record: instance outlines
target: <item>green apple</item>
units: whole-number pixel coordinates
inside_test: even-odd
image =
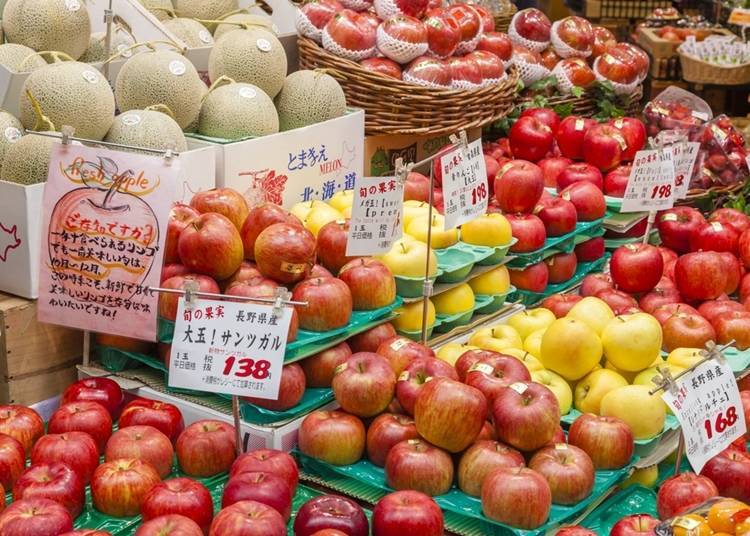
[[[329,205],[340,212],[342,212],[346,209],[352,207],[354,199],[354,190],[340,190],[334,194],[328,202]]]
[[[428,217],[430,205],[429,203],[413,200],[404,201],[403,210],[403,226],[405,230],[413,219],[420,216]]]
[[[392,322],[396,330],[412,332],[416,332],[422,330],[423,302],[421,299],[420,301],[404,305],[394,311],[398,316]],[[428,329],[434,325],[436,317],[435,308],[431,301],[427,299],[427,327]]]
[[[437,314],[452,315],[460,313],[464,313],[473,309],[475,304],[474,292],[468,284],[464,283],[455,287],[432,298]]]
[[[614,318],[614,314],[608,304],[601,299],[591,296],[584,298],[573,306],[566,316],[583,322],[593,329],[597,335],[601,334],[608,323]]]
[[[598,369],[591,372],[577,383],[574,394],[574,401],[576,409],[584,413],[591,413],[599,415],[601,402],[602,398],[608,393],[614,389],[628,385],[628,381],[622,376],[613,370],[605,369]]]
[[[482,295],[493,295],[506,293],[510,287],[510,277],[507,267],[503,265],[494,268],[470,280],[469,283],[475,294]]]
[[[390,251],[379,258],[390,269],[394,276],[398,276],[415,278],[424,276],[426,264],[429,256],[429,274],[432,278],[437,272],[437,258],[434,252],[427,247],[427,245],[416,240],[405,240],[403,239],[396,242]]]
[[[413,219],[405,229],[407,233],[422,242],[427,243],[428,237],[428,231],[431,227],[431,246],[436,249],[443,249],[451,246],[457,243],[459,235],[458,229],[445,229],[445,218],[440,214],[434,213],[431,220],[428,216],[418,216]]]
[[[541,370],[530,373],[533,381],[544,385],[552,391],[559,403],[561,415],[565,415],[570,411],[573,401],[573,394],[570,386],[565,379],[551,371],[547,370]]]
[[[501,353],[506,349],[511,348],[516,348],[520,350],[524,347],[520,336],[516,330],[510,326],[505,324],[500,324],[493,327],[480,329],[475,332],[469,339],[469,343],[485,350],[489,350]]]
[[[325,204],[321,206],[314,207],[308,212],[304,221],[304,225],[315,237],[324,225],[332,221],[343,219],[342,215],[340,212],[329,205]]]
[[[481,216],[475,219],[465,223],[461,227],[461,240],[470,244],[491,247],[507,245],[512,241],[512,234],[511,227],[508,221],[502,214],[496,213],[489,213]]]
[[[662,343],[662,329],[657,319],[646,313],[636,313],[616,317],[607,324],[601,336],[604,353],[608,361],[621,370],[636,372],[649,367],[660,354]]]
[[[524,341],[531,333],[548,328],[556,319],[553,312],[545,308],[536,308],[534,309],[526,310],[514,315],[508,319],[508,324],[515,328]]]
[[[435,352],[437,357],[451,365],[454,366],[459,357],[464,353],[470,350],[478,350],[479,348],[473,345],[451,342],[442,346]]]

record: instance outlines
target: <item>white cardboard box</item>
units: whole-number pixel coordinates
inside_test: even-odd
[[[228,143],[220,143],[202,138],[188,137],[189,147],[213,147],[216,152],[216,187],[229,187],[241,192],[250,200],[269,201],[288,207],[298,202],[314,199],[329,199],[335,191],[353,187],[355,177],[363,177],[364,151],[364,110],[351,110],[345,116],[306,127],[253,139]]]

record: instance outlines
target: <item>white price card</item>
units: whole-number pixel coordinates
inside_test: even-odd
[[[744,8],[734,8],[730,13],[728,20],[728,23],[740,26],[750,26],[750,9]]]
[[[387,252],[391,249],[393,244],[403,236],[403,185],[393,177],[363,177],[357,178],[354,187],[354,198],[350,220],[346,251],[346,256],[369,256]]]
[[[675,171],[675,190],[674,199],[679,200],[685,198],[688,191],[693,169],[700,146],[699,142],[684,142],[669,146],[673,154],[673,159]]]
[[[482,141],[478,139],[468,144],[466,152],[460,147],[442,156],[440,160],[444,201],[445,229],[451,229],[485,214],[487,210],[489,194],[486,169],[482,148]]]
[[[626,213],[631,212],[654,211],[667,209],[673,207],[675,196],[675,170],[672,149],[657,149],[655,150],[645,150],[637,152],[622,204],[621,212]]]
[[[667,390],[661,395],[680,422],[685,442],[685,452],[695,472],[699,473],[706,463],[717,454],[725,449],[735,440],[746,432],[743,408],[737,384],[731,367],[725,363],[720,363],[716,360],[709,360],[695,368],[692,372],[676,380],[678,393],[673,394]]]
[[[269,305],[213,300],[195,299],[192,307],[187,307],[182,296],[179,300],[169,364],[169,386],[218,393],[275,400],[278,396],[280,381],[292,312],[291,307],[281,307],[279,316],[274,315],[274,308]]]

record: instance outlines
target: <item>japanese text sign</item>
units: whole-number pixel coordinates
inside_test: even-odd
[[[684,142],[669,146],[673,154],[673,159],[675,171],[675,192],[674,196],[675,200],[686,198],[693,169],[700,145],[698,142]]]
[[[162,157],[74,145],[54,145],[50,161],[48,179],[44,194],[39,286],[38,316],[40,321],[100,332],[152,340],[156,339],[156,312],[158,295],[147,287],[159,285],[168,216],[179,171],[179,159],[169,163]]]
[[[625,213],[629,212],[656,211],[670,208],[674,205],[675,193],[675,170],[672,149],[641,150],[636,155],[622,204],[621,212]]]
[[[462,146],[440,157],[444,202],[445,228],[450,229],[477,218],[486,213],[489,195],[485,163],[480,139],[469,143],[465,152]]]
[[[695,472],[698,473],[711,458],[728,447],[732,442],[746,432],[743,408],[734,374],[730,366],[715,360],[709,360],[677,380],[677,394],[666,391],[661,395],[681,424],[685,442],[685,452]]]
[[[399,240],[403,234],[403,220],[402,216],[403,202],[403,186],[401,182],[392,177],[365,177],[357,180],[354,190],[354,202],[352,208],[346,252],[346,256],[368,256],[388,252],[395,241]]]
[[[179,299],[169,366],[169,386],[211,392],[276,400],[278,395],[292,309],[288,307],[280,308],[278,317],[274,313],[274,308],[268,305],[201,299],[195,300],[192,307],[187,307],[184,297]]]

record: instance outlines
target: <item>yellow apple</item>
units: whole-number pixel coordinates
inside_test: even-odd
[[[591,372],[578,382],[575,389],[574,398],[575,408],[584,413],[592,413],[598,415],[600,412],[600,406],[602,398],[608,393],[614,389],[628,385],[628,381],[618,373],[614,371],[606,369],[598,369]]]
[[[601,415],[619,418],[629,425],[636,440],[649,439],[654,437],[663,431],[666,415],[664,404],[659,394],[649,395],[650,388],[642,385],[629,385],[615,389],[604,396],[601,402]]]
[[[526,337],[524,341],[524,350],[535,357],[540,358],[541,356],[541,345],[542,339],[547,328],[543,328],[533,332]]]
[[[476,346],[452,342],[448,343],[436,350],[436,357],[454,366],[459,357],[464,353],[470,350],[476,350],[480,349]]]
[[[601,337],[605,358],[618,368],[627,371],[640,371],[650,366],[660,355],[662,343],[662,329],[657,319],[646,313],[635,313],[635,314],[619,316],[609,322],[602,333]]]
[[[460,313],[464,313],[474,308],[475,302],[474,292],[468,284],[463,283],[447,291],[437,295],[432,298],[437,314],[453,315]]]
[[[328,204],[322,201],[318,200],[309,201],[301,202],[294,204],[290,210],[291,213],[297,217],[300,221],[304,222],[308,214],[313,208],[326,207],[331,208]]]
[[[482,349],[489,350],[501,353],[508,348],[513,348],[522,349],[523,343],[519,335],[515,329],[510,326],[504,324],[500,324],[490,328],[484,328],[477,331],[469,338],[469,344],[477,346]]]
[[[461,227],[461,240],[470,244],[491,247],[502,246],[510,243],[512,239],[512,234],[511,227],[508,221],[502,214],[496,213],[490,213],[465,223]]]
[[[430,206],[429,203],[413,200],[404,201],[403,210],[403,226],[405,230],[413,219],[419,216],[427,217],[429,214],[429,210]]]
[[[339,211],[344,219],[351,219],[352,207],[346,207]]]
[[[636,385],[644,385],[652,389],[659,386],[654,382],[654,378],[660,373],[659,369],[663,370],[667,369],[673,377],[687,369],[686,368],[667,363],[663,363],[656,366],[650,367],[639,373],[634,379],[632,383]],[[672,414],[671,408],[664,402],[667,413]]]
[[[644,468],[637,469],[625,480],[619,486],[624,489],[630,486],[639,485],[649,488],[653,488],[657,483],[659,476],[658,464],[654,464]]]
[[[589,373],[600,360],[602,355],[602,343],[595,331],[585,323],[577,319],[565,317],[554,321],[547,329],[542,339],[540,360],[546,368],[558,373],[567,380],[577,380]]]
[[[609,362],[610,361],[605,360],[604,369],[611,370],[617,373],[621,376],[626,379],[629,384],[632,384],[634,380],[638,373],[638,371],[634,372],[626,371],[619,369]]]
[[[530,373],[541,370],[545,370],[540,360],[535,356],[524,350],[521,350],[517,348],[507,348],[502,351],[502,353],[519,359],[526,367]]]
[[[506,293],[510,287],[510,277],[507,267],[503,265],[492,269],[487,272],[476,277],[470,280],[469,284],[477,295],[493,295]]]
[[[590,296],[584,298],[573,306],[566,316],[584,322],[595,331],[600,336],[606,325],[614,318],[614,314],[609,306],[603,300]]]
[[[354,190],[340,190],[335,193],[328,202],[329,205],[340,212],[342,212],[347,208],[351,209],[354,199]]]
[[[323,206],[314,207],[308,212],[304,221],[304,225],[312,234],[316,236],[321,228],[326,224],[332,221],[343,219],[341,213],[329,205],[321,205]]]
[[[685,368],[693,368],[698,362],[702,360],[704,356],[700,353],[702,349],[696,348],[677,348],[671,351],[665,361],[669,364]]]
[[[547,370],[541,370],[530,373],[533,381],[544,385],[552,391],[559,403],[561,415],[567,414],[571,408],[573,400],[573,396],[570,385],[563,378],[551,371]]]
[[[524,341],[531,333],[548,328],[556,319],[555,315],[549,310],[542,307],[523,311],[510,317],[507,322],[510,326],[514,327]]]
[[[413,219],[405,229],[408,233],[421,242],[427,243],[428,235],[428,230],[431,226],[431,246],[436,249],[443,249],[451,246],[457,243],[459,234],[457,228],[446,230],[444,217],[438,213],[434,213],[431,220],[428,216],[418,216]]]
[[[396,330],[412,332],[420,331],[422,329],[423,301],[420,301],[404,305],[395,310],[397,316],[392,322]],[[427,327],[428,329],[434,325],[436,317],[435,308],[432,302],[428,299],[427,312]]]
[[[396,241],[389,252],[381,256],[380,259],[390,269],[394,276],[410,277],[412,278],[424,276],[428,255],[430,260],[430,266],[429,275],[434,276],[437,272],[437,258],[434,252],[428,248],[426,244],[415,240],[402,240]]]

